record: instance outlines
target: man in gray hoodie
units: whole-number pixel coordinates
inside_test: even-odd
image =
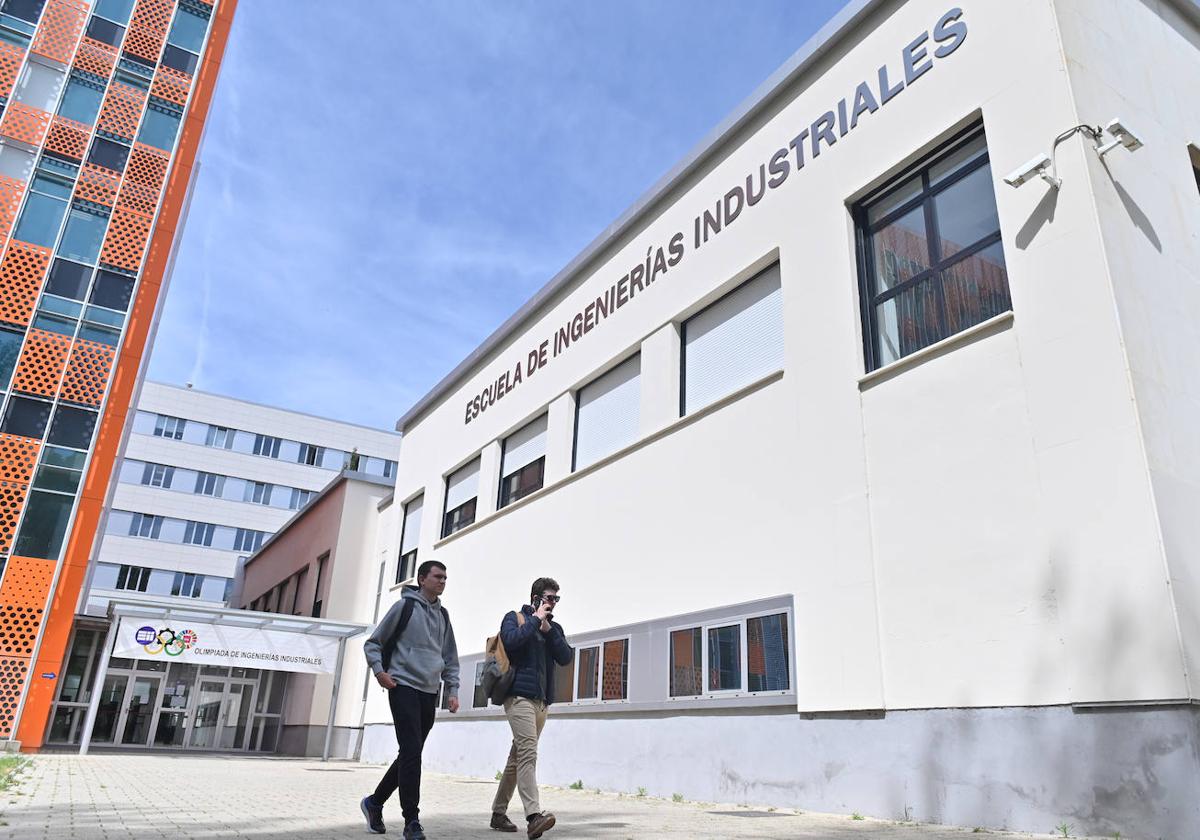
[[[371,833],[386,833],[381,808],[398,788],[405,826],[403,833],[404,840],[426,840],[419,819],[420,778],[423,745],[434,722],[439,684],[444,682],[450,713],[458,712],[459,665],[456,644],[449,616],[439,600],[447,582],[446,567],[438,561],[425,561],[418,569],[418,587],[406,587],[400,600],[391,607],[364,645],[366,659],[378,683],[387,690],[399,748],[398,755],[373,793],[362,800],[360,805]]]

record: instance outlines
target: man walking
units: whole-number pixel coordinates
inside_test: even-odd
[[[514,672],[513,682],[503,706],[513,734],[512,745],[493,804],[490,827],[500,831],[515,832],[519,829],[505,815],[515,788],[519,791],[527,823],[527,833],[530,840],[540,837],[555,824],[555,815],[541,810],[536,775],[538,741],[554,696],[555,664],[566,665],[572,661],[573,651],[567,642],[562,627],[553,620],[553,611],[560,602],[558,583],[550,577],[535,580],[531,588],[531,603],[521,607],[520,614],[510,611],[502,621],[500,636]]]
[[[446,566],[436,561],[425,561],[418,569],[418,587],[406,587],[401,599],[391,607],[364,645],[365,655],[378,683],[387,690],[398,744],[398,756],[386,772],[373,793],[362,800],[361,805],[370,832],[382,834],[386,832],[381,808],[398,788],[405,826],[403,832],[404,840],[425,840],[426,836],[419,821],[419,803],[423,745],[434,722],[439,684],[444,681],[450,713],[458,712],[459,665],[456,644],[449,617],[440,600],[447,581]]]

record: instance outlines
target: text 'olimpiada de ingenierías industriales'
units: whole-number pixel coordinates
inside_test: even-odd
[[[952,56],[965,41],[969,30],[961,8],[947,10],[930,30],[923,31],[901,49],[895,70],[886,62],[867,79],[859,83],[853,93],[809,123],[740,182],[692,219],[687,235],[679,229],[665,242],[647,246],[645,258],[559,326],[554,332],[505,369],[465,404],[464,423],[469,423],[485,411],[669,273],[686,257],[688,243],[695,252],[775,191],[858,127],[863,117],[873,114],[935,67],[937,61]]]

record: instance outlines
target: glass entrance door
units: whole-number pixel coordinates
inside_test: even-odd
[[[122,734],[121,745],[148,746],[157,708],[161,677],[157,675],[148,675],[136,674],[126,695],[124,715],[121,725]]]
[[[124,702],[127,685],[129,679],[128,675],[111,673],[106,676],[101,690],[91,742],[98,744],[113,743],[124,708]]]
[[[252,707],[255,685],[252,681],[239,681],[228,682],[225,699],[225,708],[220,727],[217,742],[217,749],[241,750],[246,749],[247,734]]]
[[[181,747],[185,745],[190,703],[198,670],[197,665],[172,662],[163,685],[162,698],[155,730],[153,745],[157,747]]]
[[[204,749],[215,749],[223,711],[226,685],[224,680],[207,680],[201,679],[198,689],[190,736],[187,743],[189,747]]]

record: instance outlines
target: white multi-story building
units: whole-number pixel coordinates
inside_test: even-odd
[[[346,471],[393,482],[398,434],[160,383],[144,383],[114,484],[103,530],[93,553],[47,737],[48,743],[78,743],[105,632],[109,600],[199,609],[225,606],[233,599],[240,565],[311,500]],[[115,661],[104,679],[95,743],[136,747],[155,746],[214,747],[213,728],[199,728],[206,715],[197,715],[189,704],[232,706],[226,679],[207,668],[203,685],[208,694],[196,701],[198,670],[190,665]],[[232,749],[274,748],[250,740],[245,729],[222,745]],[[232,680],[262,680],[257,694],[265,701],[268,672],[233,675]],[[282,697],[282,674],[275,677],[272,697]],[[234,700],[250,703],[249,689]],[[210,701],[225,691],[226,700]]]
[[[1042,831],[1064,823],[1080,833],[1200,837],[1200,516],[1200,192],[1200,3],[1180,0],[854,0],[744,106],[404,416],[394,503],[381,513],[387,547],[365,561],[440,560],[450,569],[446,599],[463,657],[462,712],[439,720],[425,750],[426,767],[490,778],[508,752],[509,726],[469,688],[487,638],[542,574],[558,578],[564,596],[556,611],[578,654],[560,674],[537,768],[544,781],[650,793]],[[368,692],[362,756],[387,762],[396,748],[385,696]]]

